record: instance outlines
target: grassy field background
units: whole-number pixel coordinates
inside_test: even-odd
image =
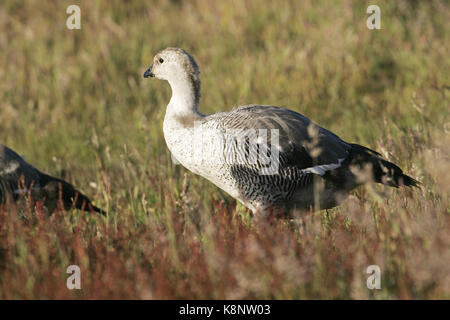
[[[108,212],[107,218],[84,212],[58,212],[49,218],[32,210],[21,214],[11,208],[0,209],[0,299],[108,298],[167,299],[174,298],[257,299],[375,299],[450,298],[450,108],[450,7],[447,1],[198,1],[6,1],[0,3],[0,141],[23,155],[30,163],[50,174],[68,179]],[[205,113],[229,110],[234,106],[252,103],[273,104],[298,111],[347,140],[374,148],[424,184],[421,189],[393,189],[372,185],[356,190],[349,200],[336,209],[305,214],[302,220],[254,224],[249,218],[249,212],[207,181],[172,163],[162,134],[162,122],[171,91],[167,82],[146,80],[141,76],[159,50],[171,46],[184,48],[195,57],[201,69],[203,97],[199,109]],[[82,290],[66,289],[66,267],[73,264],[81,266]],[[66,7],[77,3],[81,9],[81,30],[66,29]],[[372,3],[381,7],[381,30],[368,30],[366,8]],[[366,268],[373,263],[381,267],[381,290],[368,290]]]

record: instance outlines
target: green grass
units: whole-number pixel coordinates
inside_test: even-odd
[[[366,8],[372,2],[360,1],[196,1],[80,1],[82,30],[66,29],[66,7],[75,1],[5,1],[0,6],[0,141],[17,151],[39,169],[72,182],[108,212],[107,218],[76,211],[56,214],[49,218],[29,211],[24,220],[11,208],[0,209],[0,298],[90,298],[263,298],[287,299],[332,298],[373,299],[450,298],[450,167],[450,119],[449,115],[450,53],[450,9],[446,1],[377,1],[381,9],[381,30],[366,29]],[[233,106],[252,103],[274,104],[296,110],[345,139],[376,149],[423,183],[422,189],[391,189],[372,185],[358,189],[344,205],[329,211],[305,214],[301,222],[278,221],[256,224],[249,219],[249,211],[223,195],[209,182],[188,172],[183,168],[173,165],[162,134],[162,121],[171,93],[167,83],[141,77],[156,52],[169,46],[182,47],[192,54],[200,65],[203,97],[199,109],[205,113],[230,110]],[[382,290],[371,291],[366,288],[366,268],[373,263],[382,267]],[[71,291],[66,288],[66,268],[75,263],[82,269],[82,291]]]

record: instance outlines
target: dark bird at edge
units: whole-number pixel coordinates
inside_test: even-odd
[[[27,196],[35,202],[40,202],[45,206],[50,214],[52,213],[62,205],[64,210],[69,210],[72,208],[91,211],[106,215],[106,212],[92,204],[88,197],[76,189],[69,183],[61,179],[53,177],[41,172],[28,163],[20,156],[10,148],[0,144],[0,204],[10,201],[17,201],[20,197]]]

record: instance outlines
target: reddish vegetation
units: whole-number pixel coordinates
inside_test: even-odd
[[[366,203],[364,191],[337,212],[304,213],[303,218],[295,221],[277,220],[255,222],[237,214],[232,206],[212,200],[211,216],[190,208],[188,196],[189,192],[185,190],[177,202],[167,195],[172,208],[167,214],[158,218],[149,216],[139,224],[132,215],[105,218],[86,212],[56,213],[49,218],[40,213],[30,211],[20,218],[16,210],[3,208],[0,213],[0,298],[61,298],[114,299],[118,298],[159,299],[186,298],[257,298],[285,299],[312,298],[442,298],[448,294],[449,229],[450,223],[448,215],[427,202],[409,198],[414,193],[406,191],[404,196],[393,196],[394,200],[383,200],[379,203]],[[382,289],[376,292],[366,289],[366,267],[372,264],[380,265],[382,272]],[[82,290],[69,291],[66,287],[66,267],[71,264],[79,264],[82,274]],[[411,205],[428,208],[419,213],[410,213]],[[374,217],[370,209],[377,209]]]

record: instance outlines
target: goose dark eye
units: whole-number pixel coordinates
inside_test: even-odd
[[[164,61],[161,57],[159,60],[160,63],[163,63]]]

